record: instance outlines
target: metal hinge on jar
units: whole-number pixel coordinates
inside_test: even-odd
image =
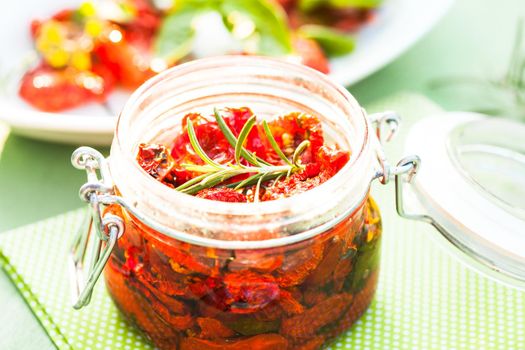
[[[410,184],[416,175],[421,163],[421,159],[416,155],[410,155],[403,158],[394,166],[390,165],[383,151],[382,145],[392,140],[399,130],[401,119],[396,112],[387,111],[369,115],[370,122],[375,126],[377,139],[379,143],[377,150],[377,159],[380,167],[376,173],[374,179],[378,179],[382,184],[388,184],[392,178],[395,183],[395,190],[396,212],[402,217],[408,219],[422,221],[430,224],[440,231],[444,230],[433,218],[428,215],[411,213],[406,210],[405,205],[404,188],[406,184]]]
[[[71,159],[73,166],[86,171],[88,180],[80,189],[79,194],[82,200],[89,203],[89,212],[83,224],[79,228],[72,243],[70,254],[72,265],[72,278],[74,282],[74,308],[79,309],[87,305],[90,301],[94,287],[104,268],[118,239],[124,233],[124,222],[120,217],[113,215],[102,215],[104,207],[108,204],[107,197],[113,195],[113,188],[109,182],[109,172],[106,160],[98,151],[88,147],[79,147],[72,155]],[[92,240],[91,253],[87,252]],[[87,275],[85,269],[87,266]],[[95,235],[94,239],[90,238]]]

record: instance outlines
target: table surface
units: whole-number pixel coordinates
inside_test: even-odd
[[[455,89],[453,93],[446,89],[433,88],[431,83],[442,78],[464,76],[497,77],[504,73],[508,63],[516,26],[519,18],[525,18],[525,7],[522,0],[457,0],[450,12],[427,36],[391,64],[349,89],[363,105],[401,91],[419,92],[433,99],[447,109],[457,109],[479,104],[481,97],[466,87]],[[85,181],[85,174],[72,168],[68,160],[74,147],[36,141],[9,134],[8,130],[0,124],[0,232],[36,221],[82,206],[77,194],[79,186]],[[0,349],[53,349],[54,347],[4,272],[0,272]]]

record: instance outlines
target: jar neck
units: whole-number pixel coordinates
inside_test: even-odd
[[[192,237],[203,242],[207,239],[239,243],[259,240],[263,231],[267,239],[285,239],[335,222],[342,216],[348,215],[361,204],[368,194],[370,183],[375,173],[376,158],[371,139],[369,123],[363,110],[349,93],[320,73],[302,66],[266,58],[238,56],[199,60],[175,67],[151,79],[133,94],[119,118],[115,137],[111,149],[110,170],[115,185],[127,204],[145,220],[152,220],[159,231],[178,239]],[[345,149],[351,150],[350,160],[335,176],[316,188],[288,198],[258,203],[231,203],[211,201],[184,194],[168,188],[145,173],[135,160],[139,144],[145,142],[170,143],[173,137],[181,128],[181,120],[185,114],[196,110],[209,115],[214,107],[236,107],[249,106],[259,118],[271,118],[284,112],[299,111],[315,115],[320,119],[327,139]]]

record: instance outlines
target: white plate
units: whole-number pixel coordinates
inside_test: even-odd
[[[123,92],[116,92],[111,95],[108,104],[109,108],[93,104],[62,113],[45,113],[37,111],[19,98],[17,94],[18,83],[24,71],[24,61],[30,61],[32,57],[32,44],[28,29],[30,21],[37,16],[46,17],[60,9],[77,5],[82,0],[55,0],[51,1],[31,0],[19,0],[1,5],[0,19],[0,119],[9,124],[14,133],[38,139],[71,144],[107,145],[111,142],[116,115],[125,102],[127,94]],[[351,54],[331,61],[332,72],[331,76],[340,83],[346,86],[358,81],[389,63],[424,35],[446,12],[454,0],[385,0],[374,21],[360,32],[357,49]]]

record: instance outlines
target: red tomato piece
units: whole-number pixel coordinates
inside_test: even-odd
[[[249,119],[254,115],[250,108],[246,107],[239,108],[227,108],[221,112],[222,117],[223,117],[235,136],[238,136],[243,127]],[[265,143],[262,142],[261,135],[264,139],[264,131],[256,126],[255,126],[248,135],[245,146],[246,149],[271,162],[271,159],[267,159],[267,149]]]
[[[282,116],[270,122],[269,126],[272,133],[279,146],[288,157],[291,157],[293,153],[302,141],[306,140],[310,141],[310,146],[302,153],[301,160],[305,163],[309,163],[315,160],[317,152],[324,143],[324,138],[321,123],[317,117],[307,114],[299,112],[293,112]]]
[[[151,51],[152,37],[146,33],[140,33],[136,31],[128,32],[115,25],[106,38],[103,38],[93,50],[94,59],[101,64],[108,68],[123,87],[130,89],[135,89],[155,74],[150,67],[152,56]],[[113,33],[120,32],[120,38]],[[117,37],[111,39],[112,35]]]
[[[101,76],[89,71],[79,71],[72,68],[68,68],[60,70],[54,69],[44,64],[42,64],[34,69],[27,72],[22,79],[21,85],[19,91],[20,96],[29,103],[40,110],[51,112],[55,112],[80,106],[89,102],[104,102],[108,94],[113,88],[110,81],[105,81]]]
[[[295,52],[301,59],[301,63],[319,71],[326,74],[330,72],[329,62],[322,49],[319,44],[315,40],[303,38],[299,36],[295,36],[292,40],[293,48]]]
[[[207,339],[228,338],[234,336],[235,332],[224,325],[219,320],[212,318],[205,317],[197,318],[197,322],[201,330],[200,337]]]
[[[225,276],[223,281],[225,290],[226,303],[230,306],[230,311],[234,313],[252,313],[261,309],[275,300],[279,299],[280,289],[274,277],[270,275],[264,275],[246,270],[230,273]]]
[[[196,197],[212,200],[226,202],[247,202],[247,199],[245,195],[234,190],[229,188],[223,187],[218,188],[210,188],[202,190],[196,194]]]
[[[350,155],[348,151],[344,151],[327,147],[328,146],[323,146],[319,149],[318,156],[319,160],[323,167],[329,171],[333,176],[349,161]]]
[[[137,156],[137,160],[140,166],[150,175],[154,178],[164,183],[165,178],[170,176],[170,172],[174,165],[174,161],[165,146],[154,144],[141,144],[139,147],[139,151]],[[169,178],[167,182],[171,185],[174,181],[174,178]]]

